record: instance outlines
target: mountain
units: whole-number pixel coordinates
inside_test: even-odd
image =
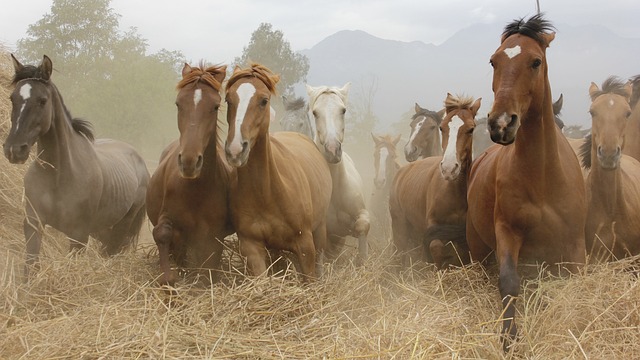
[[[406,42],[381,39],[359,30],[346,30],[338,32],[324,39],[311,48],[299,51],[310,59],[310,69],[306,82],[312,86],[327,85],[343,86],[346,82],[352,82],[350,98],[358,96],[357,92],[371,87],[374,82],[377,88],[372,109],[380,121],[377,131],[385,131],[392,123],[400,121],[405,113],[412,110],[415,102],[434,111],[440,109],[447,92],[483,98],[483,104],[479,113],[482,117],[489,111],[493,98],[491,88],[492,70],[488,62],[491,55],[499,45],[502,26],[496,25],[477,24],[461,30],[440,45],[426,44],[420,41]],[[588,87],[592,81],[599,85],[610,75],[616,75],[626,78],[640,73],[640,38],[621,38],[604,27],[595,25],[574,27],[556,23],[556,37],[547,51],[550,78],[554,100],[563,92],[565,100],[561,118],[569,125],[575,124],[590,128]],[[304,94],[304,88],[295,88],[299,94]]]

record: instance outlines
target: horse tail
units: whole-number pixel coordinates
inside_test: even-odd
[[[146,204],[143,204],[138,210],[131,222],[129,227],[124,234],[125,242],[123,243],[128,244],[128,248],[135,249],[137,246],[141,229],[146,217]]]

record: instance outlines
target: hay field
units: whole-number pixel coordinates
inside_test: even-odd
[[[245,278],[242,274],[241,263],[231,241],[225,260],[227,270],[219,284],[204,286],[186,278],[178,284],[178,295],[171,299],[155,284],[159,273],[157,253],[146,228],[137,251],[110,258],[101,258],[94,242],[81,254],[68,254],[68,241],[54,230],[48,228],[43,242],[41,271],[27,284],[20,280],[24,250],[22,230],[22,178],[26,165],[14,166],[1,156],[0,166],[0,359],[410,359],[524,358],[531,359],[625,359],[640,358],[640,291],[636,274],[638,258],[601,265],[588,265],[582,273],[569,279],[552,278],[535,267],[529,269],[534,275],[523,281],[517,319],[521,336],[512,352],[503,354],[498,333],[500,304],[495,269],[484,269],[478,265],[439,272],[425,266],[399,272],[384,252],[376,249],[363,268],[356,268],[348,264],[329,268],[324,279],[304,286],[290,273],[280,277]],[[6,82],[12,71],[7,51],[0,51],[0,137],[5,138],[10,114]]]

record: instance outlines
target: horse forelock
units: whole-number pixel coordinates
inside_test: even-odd
[[[629,95],[625,87],[626,84],[619,78],[615,76],[609,76],[602,84],[601,90],[594,91],[591,95],[591,99],[594,100],[598,97],[605,94],[610,94],[623,96],[625,97]]]
[[[217,91],[220,91],[222,84],[214,76],[224,73],[226,71],[226,67],[222,65],[216,65],[205,67],[205,63],[201,63],[199,67],[192,67],[191,72],[180,81],[177,86],[177,90],[183,89],[186,85],[197,82],[201,80],[213,88]]]
[[[422,108],[419,112],[415,113],[412,117],[412,121],[419,117],[420,116],[424,116],[430,118],[431,118],[439,125],[442,123],[443,119],[437,112]]]
[[[226,86],[227,90],[240,79],[250,77],[254,77],[262,81],[269,91],[270,93],[275,95],[276,91],[276,85],[279,80],[279,76],[275,74],[268,68],[260,64],[252,63],[249,68],[241,69],[234,72],[229,79]]]
[[[312,109],[314,108],[315,104],[322,94],[323,95],[336,95],[343,103],[343,105],[346,101],[346,100],[343,96],[343,95],[340,91],[340,89],[336,87],[324,86],[320,86],[316,88],[317,92],[316,94],[317,95],[312,98],[310,98],[310,104],[309,104]]]
[[[519,34],[532,38],[541,45],[545,44],[543,36],[544,35],[555,30],[555,27],[550,22],[544,19],[544,13],[539,13],[526,20],[524,18],[516,19],[512,22],[506,25],[502,34],[502,42],[512,35]]]
[[[456,96],[451,96],[446,98],[444,105],[447,113],[451,112],[455,110],[471,109],[471,106],[474,102],[474,97],[469,96],[454,95]]]
[[[15,72],[14,76],[11,83],[12,85],[16,85],[19,81],[24,80],[31,79],[43,82],[44,83],[49,83],[49,79],[46,79],[45,74],[42,68],[37,66],[29,65],[24,65],[22,68]]]

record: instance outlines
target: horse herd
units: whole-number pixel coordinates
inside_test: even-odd
[[[151,177],[142,158],[131,146],[115,140],[95,140],[89,122],[72,118],[51,78],[52,62],[45,54],[40,66],[24,65],[12,56],[15,72],[13,81],[11,127],[4,145],[4,154],[11,163],[25,163],[35,142],[38,154],[24,177],[26,216],[23,224],[27,251],[25,276],[37,269],[43,225],[49,225],[68,235],[72,249],[84,247],[90,235],[100,241],[105,254],[115,254],[135,244],[146,214],[151,222],[162,274],[158,282],[171,288],[176,282],[170,259],[180,267],[214,269],[219,266],[225,236],[235,233],[250,274],[264,274],[280,251],[290,253],[305,282],[322,276],[324,262],[335,260],[344,250],[347,235],[358,239],[357,263],[363,263],[368,255],[368,234],[373,221],[365,204],[362,180],[350,156],[342,150],[349,84],[342,87],[306,86],[309,101],[283,98],[286,111],[280,123],[286,131],[269,133],[274,115],[270,105],[279,77],[267,68],[255,63],[246,68],[236,67],[225,83],[226,66],[184,65],[176,99],[179,138],[163,150],[158,167]],[[520,285],[517,265],[520,260],[547,263],[562,273],[574,273],[589,260],[609,260],[640,253],[640,115],[640,75],[625,83],[614,77],[590,86],[592,126],[591,135],[570,143],[560,130],[563,125],[557,116],[563,98],[553,104],[545,51],[555,36],[552,25],[539,14],[527,19],[516,20],[505,27],[498,49],[492,56],[494,102],[486,120],[475,120],[482,99],[446,94],[443,111],[431,111],[416,104],[409,139],[403,151],[408,164],[401,167],[396,158],[400,136],[374,135],[375,190],[371,216],[391,225],[393,249],[402,265],[421,260],[435,263],[438,268],[478,261],[497,261],[503,310],[501,314],[503,341],[506,350],[516,336],[515,303]],[[224,99],[228,128],[224,144],[217,115]],[[497,144],[480,145],[486,138]]]

